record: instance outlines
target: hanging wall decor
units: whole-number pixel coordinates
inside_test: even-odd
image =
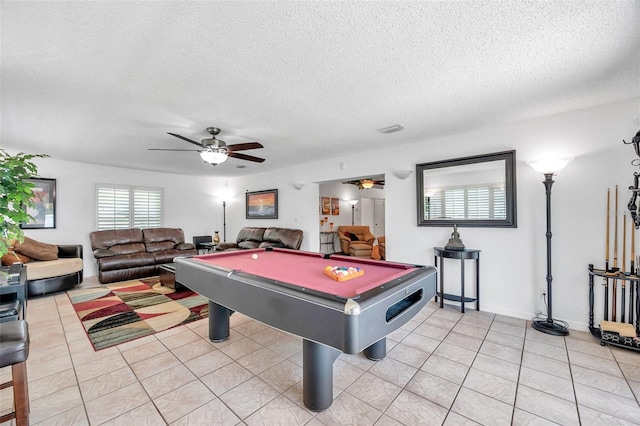
[[[21,224],[20,227],[24,229],[51,229],[56,228],[56,179],[37,178],[24,180],[34,185],[32,189],[33,194],[32,199],[34,206],[27,209],[27,213],[32,217],[32,220]]]

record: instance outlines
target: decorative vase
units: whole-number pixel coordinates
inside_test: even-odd
[[[220,240],[219,231],[215,231],[214,234],[213,238],[213,242],[216,243],[216,244],[220,242]]]

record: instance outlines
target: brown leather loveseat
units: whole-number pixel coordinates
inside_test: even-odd
[[[286,248],[299,250],[301,244],[303,239],[303,231],[298,229],[281,228],[273,227],[266,228],[254,227],[244,227],[239,232],[235,243],[221,243],[217,245],[216,250],[221,251],[232,249],[248,249],[270,247]]]
[[[140,229],[134,228],[115,230],[97,231],[90,233],[90,240],[94,256],[98,264],[98,278],[101,283],[106,283],[152,276],[157,275],[159,265],[172,262],[176,256],[195,255],[197,251],[192,243],[185,243],[183,230],[178,228],[158,228]]]

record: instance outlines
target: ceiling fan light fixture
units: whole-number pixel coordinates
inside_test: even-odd
[[[200,157],[206,162],[215,165],[225,162],[228,157],[227,151],[224,149],[220,149],[212,148],[212,149],[200,152]]]
[[[364,179],[360,181],[360,184],[361,188],[368,189],[372,188],[374,185],[374,181],[369,179]]]

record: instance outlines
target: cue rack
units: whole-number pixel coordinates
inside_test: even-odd
[[[630,216],[630,222],[626,211],[621,216],[619,210],[619,190],[616,184],[613,199],[614,203],[613,222],[613,236],[611,236],[611,190],[607,189],[606,212],[605,248],[605,269],[595,269],[593,264],[589,264],[589,327],[592,334],[601,339],[601,345],[606,343],[640,351],[640,267],[640,256],[636,256],[635,244],[635,237],[636,229],[640,229],[640,210],[638,206],[638,197],[640,193],[639,172],[634,172],[634,184],[628,188],[633,193],[627,205]],[[601,314],[604,320],[598,327],[594,326],[595,291],[594,284],[594,277],[602,277],[603,297],[603,308]],[[631,165],[640,167],[640,130],[630,143],[622,141],[626,144],[633,144],[638,158],[631,161]],[[627,244],[627,235],[629,235],[630,244]],[[627,257],[627,246],[631,254]],[[622,225],[618,223],[622,216]],[[610,242],[614,243],[611,251]],[[615,329],[621,333],[610,331]],[[618,237],[622,231],[621,239]],[[619,249],[621,241],[621,254]],[[627,222],[631,225],[627,228]]]

